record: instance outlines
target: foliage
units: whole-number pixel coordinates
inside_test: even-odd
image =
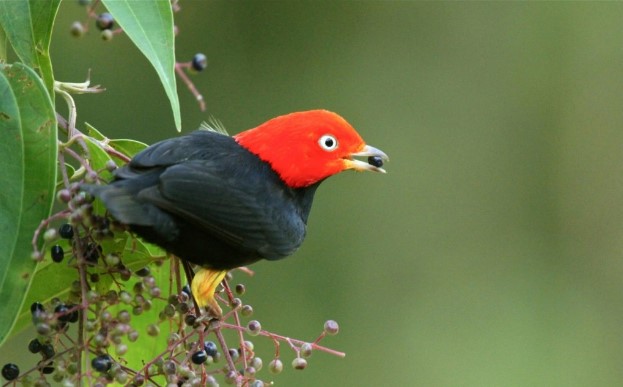
[[[21,62],[0,65],[0,146],[3,189],[0,193],[0,262],[0,298],[4,303],[0,321],[0,346],[10,336],[32,325],[37,333],[28,346],[30,351],[42,355],[39,363],[22,369],[19,377],[13,382],[26,384],[49,379],[65,385],[99,384],[162,385],[168,383],[188,385],[218,385],[217,377],[231,384],[261,386],[266,384],[258,375],[263,363],[246,336],[265,336],[274,343],[275,351],[268,368],[278,374],[283,367],[280,343],[286,343],[296,354],[291,366],[303,370],[313,349],[340,356],[345,354],[319,345],[320,339],[338,332],[337,324],[330,320],[316,339],[309,342],[293,339],[264,330],[258,321],[241,322],[252,315],[253,309],[239,298],[247,291],[242,283],[230,290],[231,272],[223,283],[217,299],[228,307],[221,318],[214,318],[197,307],[187,286],[192,268],[153,245],[146,244],[127,231],[125,226],[108,217],[104,208],[79,189],[82,183],[104,184],[112,179],[114,170],[147,146],[133,139],[110,139],[88,123],[82,131],[76,125],[76,108],[72,94],[103,92],[98,86],[90,87],[90,82],[72,83],[55,81],[48,49],[59,1],[0,2],[0,25],[11,47]],[[110,39],[114,34],[125,33],[153,65],[168,95],[177,128],[181,127],[176,81],[178,75],[203,107],[201,96],[183,71],[192,68],[199,71],[205,67],[205,57],[189,63],[175,63],[173,11],[178,3],[165,1],[139,2],[103,1],[112,17],[98,24],[103,13],[97,14],[98,2],[86,5],[89,19],[95,19],[104,39]],[[54,95],[62,96],[70,111],[66,119],[55,112]],[[235,345],[228,345],[223,330],[234,331]],[[0,61],[7,62],[7,51],[2,40]],[[72,26],[72,33],[78,36],[86,25]],[[113,29],[112,19],[122,28]]]

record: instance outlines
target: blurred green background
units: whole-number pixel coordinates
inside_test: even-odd
[[[185,133],[213,114],[234,133],[254,126],[278,114],[321,107],[341,113],[369,143],[389,153],[388,175],[345,173],[330,179],[318,190],[305,245],[292,257],[280,262],[261,262],[252,267],[258,275],[244,280],[255,315],[266,329],[308,341],[316,337],[326,319],[338,320],[342,332],[324,343],[348,354],[344,360],[315,352],[306,371],[287,370],[273,380],[284,386],[618,386],[623,382],[623,219],[620,198],[623,192],[623,3],[416,2],[346,1],[275,2],[183,1],[175,20],[181,31],[176,41],[178,61],[190,60],[197,51],[208,55],[209,69],[192,79],[205,96],[208,112],[201,113],[191,95],[179,84]],[[102,43],[95,28],[80,40],[68,36],[72,20],[84,20],[84,9],[72,1],[62,3],[52,43],[52,56],[57,80],[78,82],[91,70],[92,82],[108,89],[101,95],[77,96],[79,122],[87,121],[111,137],[132,137],[149,143],[176,135],[167,99],[152,68],[123,35]],[[271,343],[256,341],[268,362]]]

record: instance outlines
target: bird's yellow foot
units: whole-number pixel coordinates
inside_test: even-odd
[[[191,285],[192,293],[197,303],[200,308],[209,308],[216,317],[222,316],[222,311],[215,298],[214,294],[217,287],[221,282],[227,273],[227,270],[214,270],[201,268],[194,276]]]

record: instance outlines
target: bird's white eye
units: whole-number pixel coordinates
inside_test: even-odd
[[[318,142],[321,148],[327,151],[334,151],[338,146],[338,142],[336,138],[334,136],[330,135],[323,135],[319,140]]]

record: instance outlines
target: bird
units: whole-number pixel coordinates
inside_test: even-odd
[[[390,159],[384,152],[367,144],[350,124],[338,114],[327,110],[308,110],[277,116],[256,127],[231,136],[215,130],[197,130],[188,134],[155,143],[137,154],[125,165],[115,170],[112,181],[107,184],[84,184],[81,189],[99,199],[112,217],[148,242],[155,244],[183,260],[199,267],[191,282],[192,295],[200,308],[212,309],[217,315],[221,312],[213,294],[229,270],[251,264],[261,259],[276,260],[292,255],[301,245],[305,237],[308,218],[317,188],[326,178],[346,170],[386,172],[381,166]],[[355,158],[368,156],[368,162]]]

